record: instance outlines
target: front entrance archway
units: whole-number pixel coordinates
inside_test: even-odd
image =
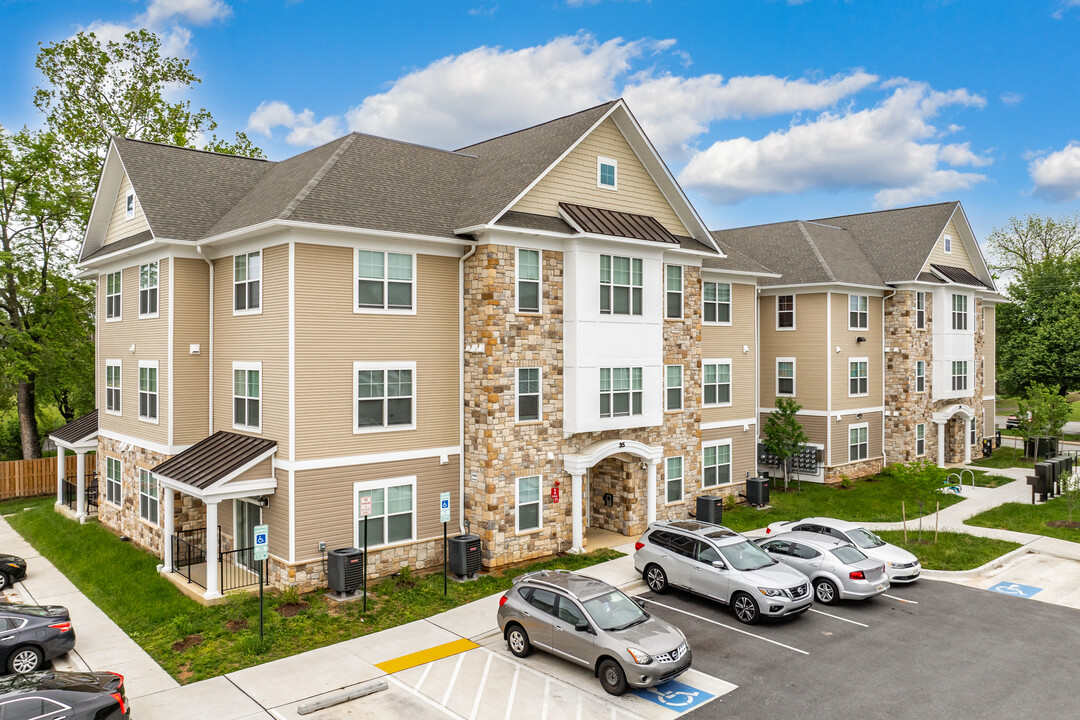
[[[975,409],[963,404],[955,404],[946,407],[932,415],[933,422],[937,425],[938,435],[938,466],[942,468],[946,467],[947,428],[951,421],[955,418],[961,421],[962,427],[958,428],[963,448],[963,460],[965,464],[971,463],[971,445],[967,441],[967,435],[969,424],[975,417]],[[953,434],[958,431],[954,427]]]

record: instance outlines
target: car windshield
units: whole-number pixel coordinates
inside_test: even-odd
[[[757,545],[745,540],[738,543],[720,547],[720,551],[729,565],[738,570],[745,571],[754,570],[773,565],[777,563]]]
[[[842,562],[846,564],[854,564],[867,559],[867,556],[853,546],[845,545],[837,548],[831,551],[833,555],[837,557]]]
[[[856,528],[847,532],[848,535],[859,548],[869,549],[883,546],[887,543],[873,533],[862,528]]]
[[[583,606],[597,625],[605,631],[613,631],[622,630],[641,623],[648,619],[649,615],[643,609],[627,596],[618,590],[612,591],[583,602]]]

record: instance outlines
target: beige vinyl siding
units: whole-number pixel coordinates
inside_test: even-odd
[[[261,461],[253,467],[237,476],[232,482],[239,482],[264,479],[270,478],[274,476],[275,471],[272,466],[271,458],[267,458]]]
[[[240,501],[232,499],[221,501],[218,508],[218,523],[222,534],[233,538],[233,543],[229,549],[236,549],[236,539],[234,533],[234,525],[235,503]]]
[[[833,444],[830,455],[831,459],[830,467],[849,463],[849,426],[864,423],[868,424],[868,459],[880,458],[882,454],[882,415],[879,411],[871,413],[864,413],[862,418],[858,419],[853,415],[844,415],[839,422],[833,420],[832,427],[832,436]],[[931,432],[931,424],[928,423],[927,433]]]
[[[130,220],[126,218],[126,197],[131,187],[130,181],[125,174],[121,183],[108,226],[105,233],[103,244],[108,244],[134,235],[150,228],[143,213],[137,195],[135,199],[134,217]]]
[[[950,219],[925,264],[923,268],[923,272],[931,272],[930,264],[946,265],[963,268],[978,276],[974,265],[960,236],[954,221]],[[944,239],[946,235],[952,237],[951,254],[945,254],[944,249]]]
[[[849,295],[845,293],[832,293],[833,396],[832,411],[881,406],[883,402],[883,363],[882,297],[869,296],[868,330],[849,330]],[[868,357],[868,396],[849,397],[849,358]],[[857,342],[858,337],[866,337],[866,342]],[[841,347],[840,352],[835,352],[835,347]]]
[[[763,296],[759,298],[760,338],[760,403],[763,408],[775,407],[776,357],[796,357],[796,401],[806,410],[826,410],[827,385],[826,380],[827,359],[826,320],[826,293],[805,293],[795,295],[795,330],[776,331],[776,296]]]
[[[673,234],[686,236],[690,235],[614,122],[609,117],[590,134],[520,200],[510,209],[517,211],[552,216],[558,216],[558,202],[567,202],[633,213],[653,216]],[[598,172],[597,157],[617,160],[616,190],[597,188]]]
[[[233,316],[233,257],[230,255],[214,260],[214,428],[233,431],[233,362],[261,362],[260,389],[261,433],[245,429],[239,432],[259,435],[277,442],[277,457],[288,459],[288,305],[289,249],[287,244],[263,248],[261,313]]]
[[[994,435],[996,428],[996,400],[988,400],[983,402],[984,414],[984,422],[983,437],[989,437]]]
[[[756,414],[755,399],[756,332],[755,313],[756,290],[754,285],[732,283],[732,293],[731,326],[719,326],[702,323],[701,357],[705,360],[730,358],[732,362],[732,407],[714,408],[702,408],[701,423],[716,422],[752,417]],[[743,353],[743,346],[750,347],[749,353]]]
[[[174,306],[176,310],[173,327],[173,363],[174,371],[173,388],[176,399],[173,413],[174,443],[181,445],[193,444],[209,435],[209,373],[210,353],[209,330],[209,266],[202,260],[175,258],[173,277],[175,288]],[[198,355],[190,354],[190,347],[193,343],[200,346]]]
[[[732,462],[731,475],[733,482],[739,483],[745,480],[747,471],[751,472],[751,477],[756,476],[756,446],[755,435],[752,426],[750,431],[743,431],[742,427],[720,428],[701,431],[701,446],[716,440],[731,439],[731,452]],[[699,448],[699,457],[695,466],[701,472],[702,460]],[[699,476],[699,488],[701,480]]]
[[[456,258],[418,255],[416,261],[416,315],[353,312],[354,250],[347,248],[297,244],[295,249],[296,459],[311,459],[452,446],[459,445],[458,264]],[[415,362],[414,394],[417,429],[354,434],[354,362],[399,362]]]
[[[996,306],[984,304],[984,348],[983,352],[985,372],[983,395],[996,395]]]
[[[827,419],[823,416],[813,416],[798,414],[798,418],[803,427],[804,431],[807,435],[811,444],[825,446],[827,445]],[[764,432],[765,424],[770,413],[762,412],[759,416],[759,434],[764,439]],[[704,437],[705,431],[702,432]]]
[[[451,518],[449,526],[456,534],[459,522],[459,456],[453,455],[447,464],[440,464],[439,458],[433,458],[314,470],[297,471],[295,475],[296,487],[296,560],[300,561],[320,557],[318,542],[325,541],[329,549],[352,546],[355,541],[355,500],[353,496],[354,483],[416,476],[415,507],[416,541],[442,536],[442,525],[439,521],[439,494],[444,491],[451,494]],[[280,479],[278,493],[282,492]]]
[[[105,322],[105,275],[98,275],[97,320],[97,359],[96,388],[97,406],[102,409],[98,423],[101,429],[161,444],[168,444],[168,374],[170,370],[168,351],[168,330],[170,278],[168,258],[159,258],[158,317],[139,319],[139,265],[122,268],[122,321]],[[138,393],[139,383],[138,364],[140,360],[158,362],[158,424],[138,420]],[[122,417],[105,413],[105,369],[107,360],[118,360],[122,362],[121,385],[121,401]],[[134,344],[135,352],[130,351]]]
[[[290,487],[289,472],[278,469],[276,473],[276,488],[274,494],[269,496],[269,505],[262,510],[262,522],[269,526],[268,550],[270,554],[282,559],[289,559],[289,530],[290,524],[289,507]],[[304,556],[309,557],[318,556],[317,551]],[[277,457],[281,459],[281,451],[279,446]]]

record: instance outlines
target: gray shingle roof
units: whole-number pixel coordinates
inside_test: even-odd
[[[154,467],[153,472],[167,478],[200,489],[207,488],[276,447],[276,441],[224,431],[219,431]]]
[[[153,233],[149,230],[145,230],[136,234],[108,244],[101,247],[80,259],[84,261],[99,256],[104,255],[131,247],[153,239]]]
[[[735,249],[721,240],[715,239],[716,243],[727,257],[723,258],[717,257],[704,259],[702,263],[703,268],[709,269],[724,270],[745,273],[752,273],[762,275],[775,274],[775,272]]]
[[[74,443],[95,436],[98,432],[98,410],[96,409],[76,419],[49,434],[52,438],[69,443]]]
[[[563,218],[516,211],[508,211],[498,220],[497,225],[526,229],[569,234],[576,232]]]

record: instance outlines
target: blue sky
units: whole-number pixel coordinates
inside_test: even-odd
[[[981,239],[1013,215],[1077,213],[1080,206],[1080,0],[925,0],[921,1],[747,0],[724,2],[541,0],[534,2],[349,2],[333,0],[0,0],[0,124],[10,128],[39,122],[30,98],[37,79],[33,65],[37,43],[60,40],[86,27],[113,38],[127,28],[143,25],[163,34],[170,49],[189,58],[204,82],[187,97],[212,111],[224,131],[243,129],[276,160],[354,129],[451,149],[623,95],[710,226],[719,228],[959,199]]]

